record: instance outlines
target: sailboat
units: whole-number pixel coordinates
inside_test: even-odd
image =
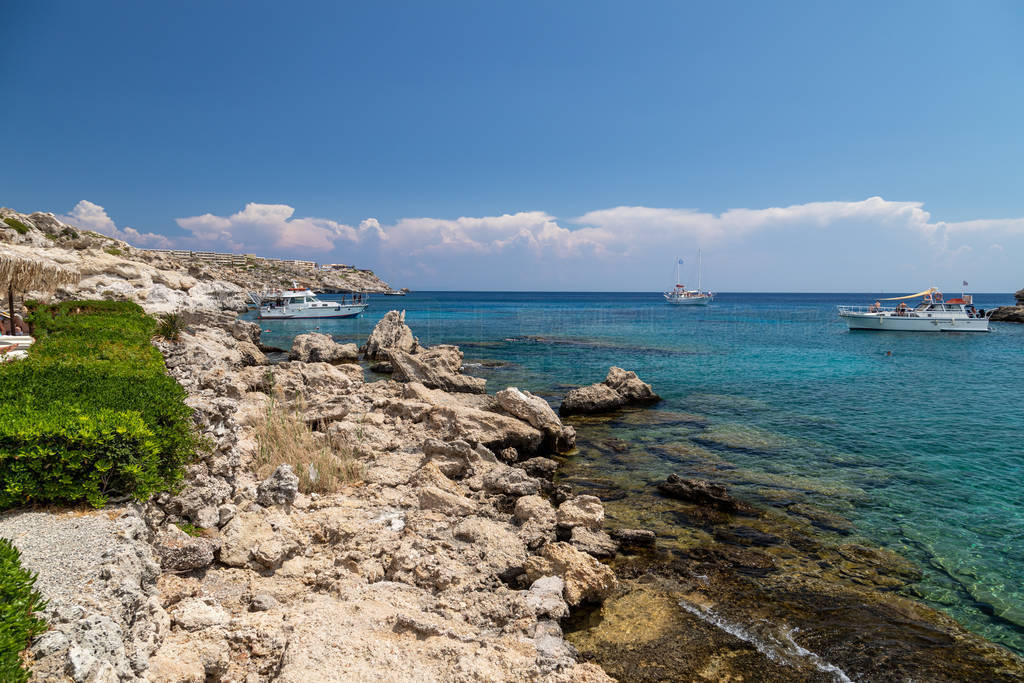
[[[702,290],[702,269],[701,252],[698,250],[698,286],[696,290],[687,290],[684,284],[679,284],[679,268],[683,263],[682,258],[677,258],[675,269],[675,285],[673,289],[664,293],[664,297],[668,303],[676,305],[706,305],[711,302],[714,296],[712,292]]]

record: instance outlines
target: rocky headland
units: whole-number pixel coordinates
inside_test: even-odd
[[[896,593],[916,576],[916,568],[893,554],[843,540],[845,520],[795,501],[788,516],[736,498],[720,483],[675,476],[655,485],[633,524],[609,523],[608,507],[631,505],[609,487],[574,487],[559,474],[577,455],[578,434],[638,415],[659,396],[634,373],[613,366],[604,382],[568,392],[557,413],[546,400],[514,386],[489,393],[486,380],[464,373],[462,350],[452,345],[422,346],[399,310],[386,313],[360,348],[317,333],[297,336],[285,362],[269,363],[256,324],[239,319],[246,291],[273,282],[159,258],[101,236],[79,234],[47,214],[4,212],[29,228],[24,232],[0,226],[0,239],[81,272],[79,285],[56,293],[60,299],[123,298],[138,302],[149,314],[186,313],[187,324],[177,340],[157,340],[169,373],[182,385],[208,447],[189,466],[183,487],[140,504],[126,501],[97,510],[13,511],[0,515],[0,535],[14,539],[26,566],[38,572],[50,628],[30,648],[35,680],[122,681],[546,680],[581,681],[733,678],[751,680],[1019,679],[1024,673],[1020,658],[965,631],[948,617]],[[654,509],[675,521],[671,529],[647,523]],[[613,442],[610,458],[629,449]],[[836,535],[822,540],[810,527]]]
[[[1015,305],[1011,306],[1003,306],[993,310],[990,319],[991,321],[1007,322],[1024,323],[1024,288],[1015,292]]]

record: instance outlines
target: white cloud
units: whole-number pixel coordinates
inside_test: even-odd
[[[589,228],[571,230],[559,225],[554,217],[539,211],[487,217],[461,217],[456,219],[412,218],[402,219],[395,224],[380,229],[386,243],[390,246],[406,250],[412,255],[442,252],[460,252],[493,253],[516,247],[524,248],[535,254],[552,253],[563,258],[603,251],[607,244],[614,242],[614,235],[604,230]]]
[[[103,207],[87,200],[80,200],[68,215],[57,216],[62,221],[86,230],[91,230],[107,236],[127,242],[133,246],[167,248],[171,246],[171,242],[166,236],[154,233],[141,233],[132,227],[118,228],[115,223],[108,215]]]
[[[929,223],[930,216],[921,202],[891,202],[876,196],[857,202],[819,202],[761,209],[730,209],[718,215],[690,209],[676,209],[624,206],[590,212],[572,221],[578,224],[589,225],[612,233],[631,244],[679,241],[709,246],[740,238],[755,232],[768,229],[807,228],[827,228],[841,222],[854,220],[901,225],[930,234],[936,228]]]
[[[187,240],[203,248],[237,251],[271,251],[276,250],[289,253],[331,251],[338,240],[358,241],[359,231],[351,227],[332,220],[320,218],[292,218],[295,209],[287,205],[248,203],[243,210],[228,217],[217,216],[209,213],[198,216],[176,219],[178,225],[192,234]]]

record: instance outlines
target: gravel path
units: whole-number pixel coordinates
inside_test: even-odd
[[[50,608],[73,604],[86,605],[94,601],[89,599],[92,585],[98,578],[102,554],[118,544],[114,520],[122,511],[118,508],[86,512],[76,511],[56,513],[37,511],[17,511],[0,515],[0,536],[11,540],[21,553],[22,565],[38,573],[36,588],[50,603]]]

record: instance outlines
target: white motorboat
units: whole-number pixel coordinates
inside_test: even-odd
[[[345,318],[357,316],[369,306],[369,297],[360,293],[345,296],[339,301],[335,300],[321,301],[311,289],[303,287],[294,287],[288,289],[270,290],[260,293],[250,293],[250,298],[257,309],[259,319]]]
[[[702,290],[701,285],[702,272],[701,255],[698,250],[698,286],[696,290],[688,290],[683,284],[679,284],[679,266],[683,264],[683,260],[677,258],[675,269],[675,276],[674,280],[676,284],[672,290],[663,293],[667,302],[674,305],[706,305],[711,302],[714,296],[712,292]]]
[[[838,306],[839,316],[846,321],[850,330],[903,331],[923,331],[934,332],[947,331],[970,332],[989,332],[989,314],[974,307],[972,296],[966,294],[947,300],[937,288],[933,287],[916,294],[879,300],[870,306]],[[891,307],[882,306],[881,301],[901,301],[898,305]],[[921,297],[922,301],[912,308],[905,302]]]

